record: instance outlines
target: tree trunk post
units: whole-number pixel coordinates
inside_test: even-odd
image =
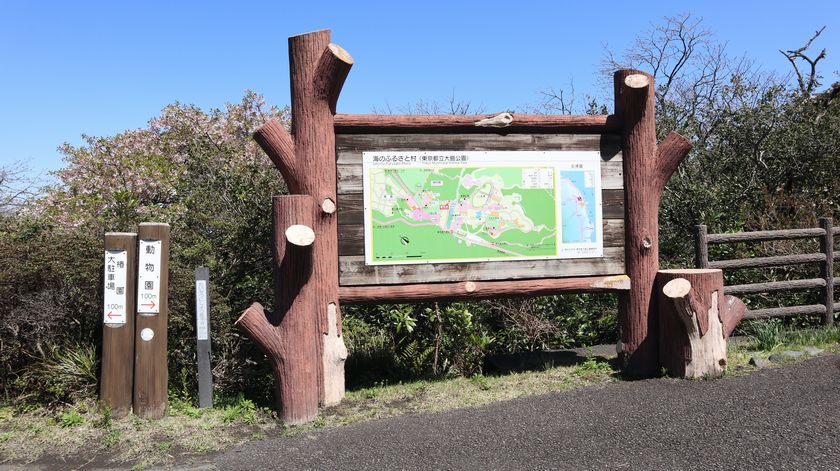
[[[727,361],[726,341],[746,311],[746,306],[735,296],[724,296],[722,271],[718,269],[685,269],[681,270],[660,270],[657,275],[657,294],[658,298],[660,343],[659,356],[661,365],[673,376],[692,378],[719,377],[725,372]]]
[[[260,304],[255,303],[244,312],[236,322],[252,340],[256,342],[268,357],[276,380],[276,397],[281,419],[288,424],[302,424],[315,419],[318,411],[318,370],[320,362],[317,353],[318,327],[314,301],[316,292],[312,288],[313,280],[313,244],[317,240],[311,227],[316,216],[314,200],[307,195],[274,196],[273,207],[273,226],[275,235],[273,272],[275,296],[275,311],[267,315]]]
[[[625,184],[625,270],[631,281],[630,291],[619,295],[619,327],[620,331],[619,360],[626,374],[633,377],[654,377],[659,371],[656,310],[653,292],[656,274],[659,268],[658,243],[658,213],[661,193],[670,177],[692,146],[686,138],[672,132],[658,147],[656,142],[654,77],[649,74],[635,70],[620,70],[614,73],[615,97],[615,114],[620,117],[622,124],[622,149]]]
[[[334,118],[336,103],[347,75],[353,64],[353,58],[340,47],[330,42],[330,30],[322,30],[289,38],[292,132],[290,136],[279,121],[273,120],[256,131],[254,137],[280,171],[291,193],[311,196],[315,205],[312,227],[316,238],[311,250],[312,271],[309,280],[296,296],[303,296],[310,303],[308,311],[316,325],[316,353],[317,397],[322,404],[331,405],[340,402],[344,395],[344,361],[346,354],[342,334],[339,299],[337,214],[336,209],[336,164]],[[278,304],[288,303],[288,300],[278,300]],[[275,239],[279,240],[281,233],[275,233]],[[278,383],[284,380],[278,376]]]

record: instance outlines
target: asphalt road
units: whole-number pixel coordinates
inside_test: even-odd
[[[431,414],[419,414],[318,431],[293,438],[279,438],[249,443],[216,458],[215,467],[226,470],[309,469],[646,469],[840,469],[840,355],[818,357],[796,364],[761,370],[750,375],[714,381],[651,380],[610,384],[598,387],[496,403],[482,407]]]

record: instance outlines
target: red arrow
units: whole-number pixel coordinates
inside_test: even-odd
[[[112,313],[112,311],[108,311],[110,312],[105,316],[109,319],[112,319],[113,318]]]
[[[154,308],[155,306],[155,305],[154,301],[149,302],[151,303],[145,303],[140,305],[143,307],[147,307]]]

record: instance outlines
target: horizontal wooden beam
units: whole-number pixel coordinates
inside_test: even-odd
[[[602,292],[625,291],[630,289],[630,278],[624,275],[505,281],[472,281],[449,283],[365,286],[345,286],[339,288],[339,297],[341,302],[347,304],[416,302],[432,300],[479,299],[504,297],[549,295],[561,292]]]
[[[751,268],[781,266],[811,263],[824,261],[826,258],[825,254],[818,253],[812,254],[804,254],[784,256],[758,257],[754,258],[722,260],[709,262],[709,268],[729,269],[730,268]]]
[[[805,229],[774,230],[734,233],[707,234],[707,242],[710,244],[719,244],[741,242],[751,242],[775,240],[785,240],[809,238],[821,237],[825,235],[826,231],[820,228]]]
[[[334,120],[335,134],[432,132],[443,133],[497,133],[501,134],[531,132],[580,132],[603,133],[621,133],[620,119],[613,115],[535,115],[504,113],[483,115],[390,115],[368,114],[336,114]]]
[[[793,280],[773,282],[745,284],[739,285],[733,285],[724,287],[724,293],[733,295],[742,294],[763,293],[790,290],[817,288],[826,287],[826,281],[821,278],[811,279]]]
[[[800,315],[810,315],[825,314],[827,308],[823,305],[806,305],[802,306],[798,306],[774,308],[751,310],[748,310],[744,317],[746,319],[754,319],[789,316]]]

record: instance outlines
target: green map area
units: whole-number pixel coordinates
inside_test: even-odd
[[[370,168],[369,232],[372,237],[370,259],[373,263],[418,262],[441,260],[472,260],[553,257],[557,255],[556,178],[553,167],[402,167],[402,168]]]

